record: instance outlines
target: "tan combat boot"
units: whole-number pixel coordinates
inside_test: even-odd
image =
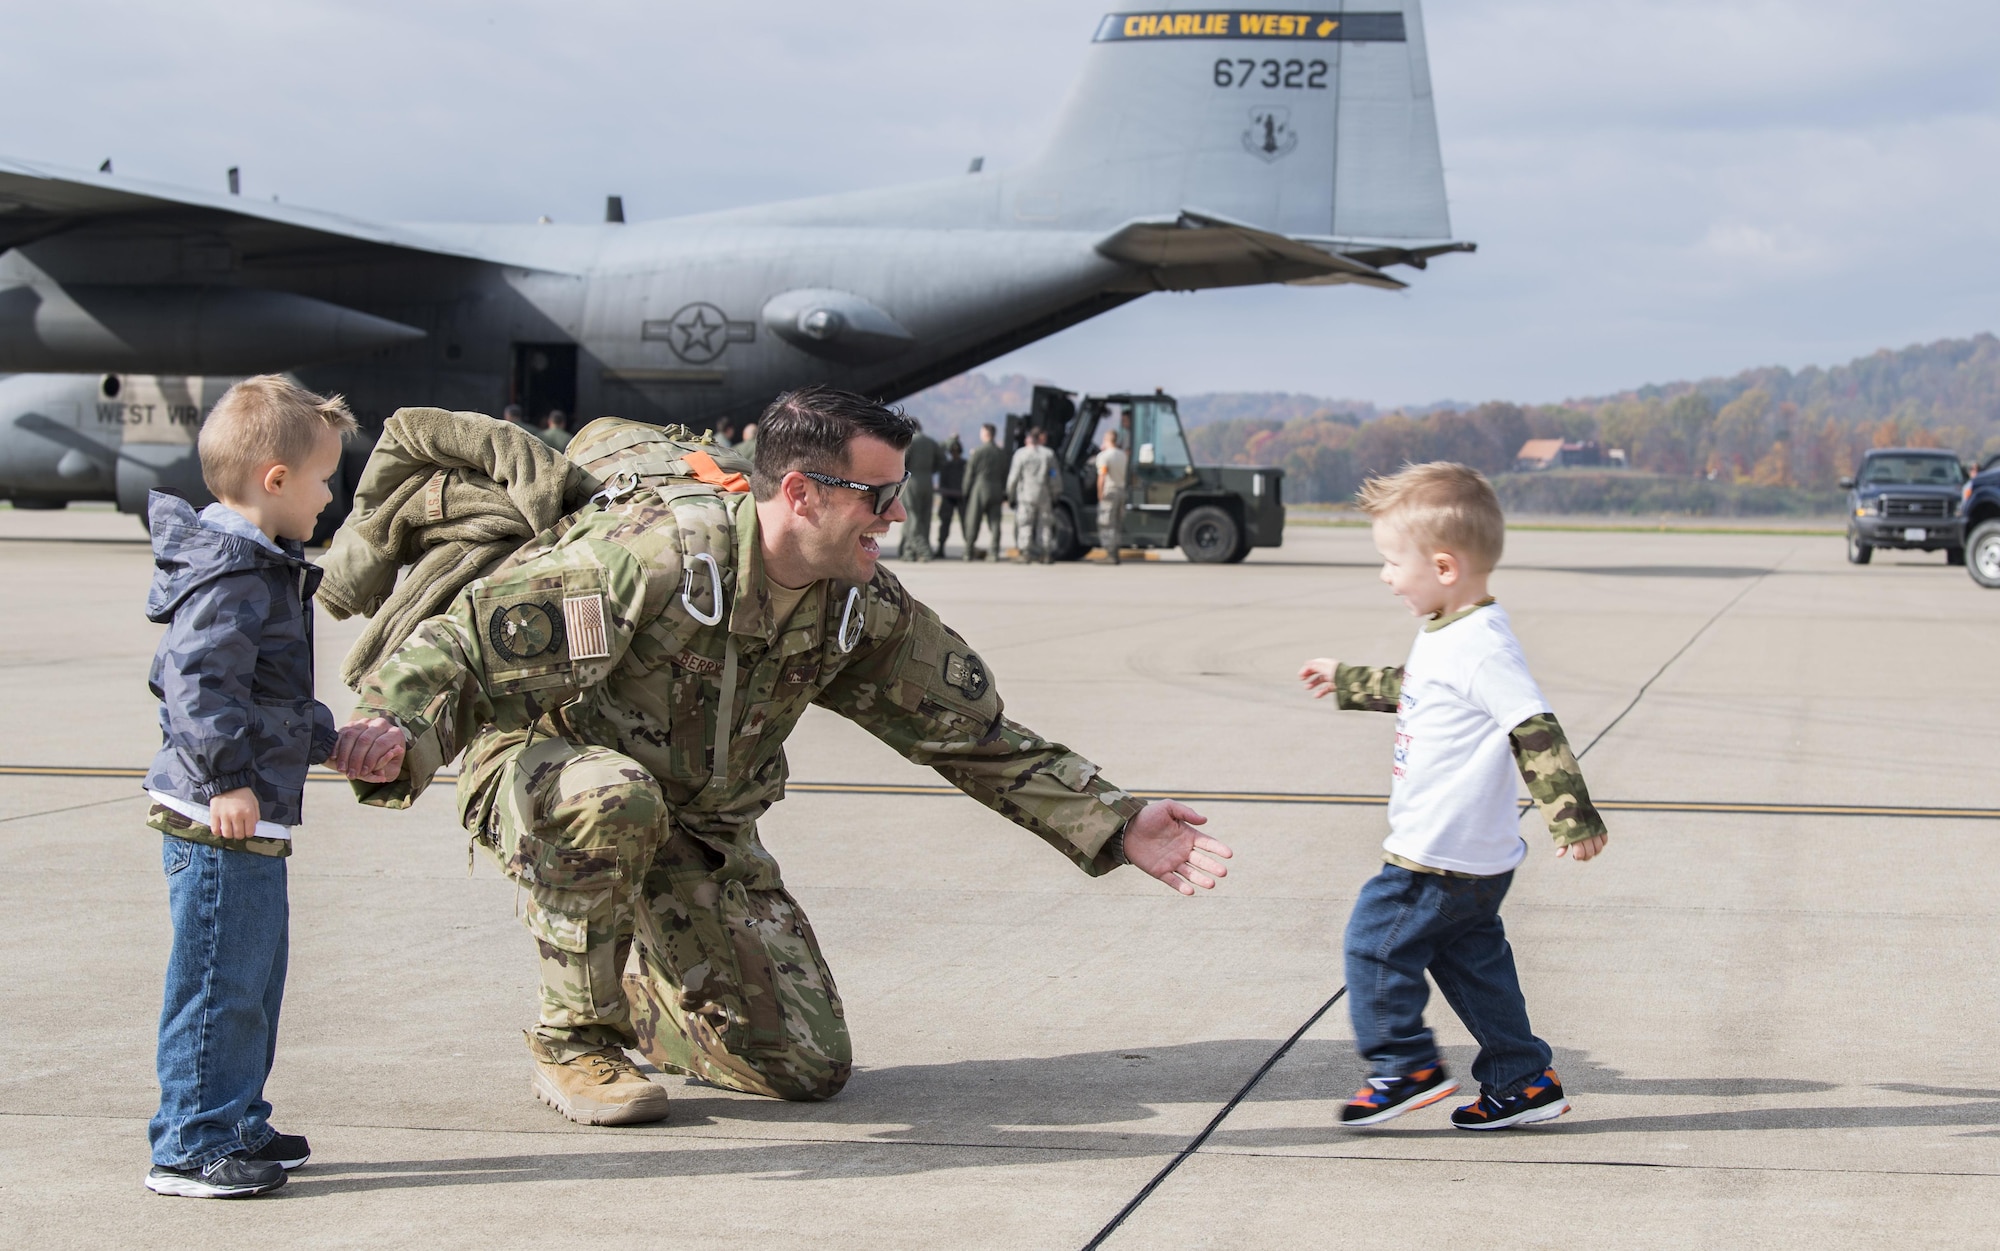
[[[567,1061],[557,1060],[532,1035],[527,1042],[536,1067],[531,1086],[537,1097],[574,1122],[589,1125],[621,1125],[654,1122],[667,1118],[669,1110],[668,1092],[642,1074],[618,1047],[603,1047]]]

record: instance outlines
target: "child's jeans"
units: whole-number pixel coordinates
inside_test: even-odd
[[[1511,952],[1497,911],[1511,884],[1512,872],[1478,880],[1417,873],[1389,863],[1363,886],[1345,933],[1345,959],[1350,1011],[1358,1052],[1371,1063],[1371,1076],[1393,1079],[1426,1068],[1439,1059],[1432,1032],[1422,1022],[1427,997],[1426,969],[1480,1047],[1471,1072],[1485,1093],[1508,1098],[1551,1065],[1550,1047],[1532,1033]]]
[[[149,1127],[154,1165],[196,1170],[219,1157],[260,1149],[274,1136],[262,1090],[272,1064],[288,956],[287,870],[284,858],[208,846],[163,835],[163,857],[174,929],[156,1055],[162,1102]]]

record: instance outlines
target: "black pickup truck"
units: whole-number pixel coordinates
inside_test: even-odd
[[[1968,475],[1955,454],[1941,449],[1885,448],[1868,450],[1855,477],[1842,479],[1840,485],[1848,490],[1847,559],[1854,564],[1868,564],[1875,548],[1942,550],[1949,565],[1965,563],[1965,533],[1959,510]]]
[[[1986,588],[2000,589],[2000,455],[1989,459],[1961,489],[1959,513],[1965,536],[1964,550],[1968,572],[1976,583]]]

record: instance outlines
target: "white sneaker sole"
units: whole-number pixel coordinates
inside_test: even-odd
[[[283,1180],[268,1186],[234,1187],[220,1186],[197,1177],[181,1177],[177,1176],[157,1177],[148,1175],[144,1183],[147,1189],[157,1194],[173,1197],[214,1198],[248,1198],[271,1192],[283,1185]]]
[[[1455,1128],[1471,1131],[1482,1131],[1495,1130],[1553,1120],[1571,1109],[1571,1105],[1565,1096],[1559,1103],[1524,1111],[1508,1118],[1480,1124],[1461,1124],[1454,1122]]]
[[[579,1105],[565,1099],[559,1091],[538,1068],[531,1081],[531,1088],[537,1098],[573,1122],[586,1125],[603,1126],[650,1123],[667,1119],[669,1112],[668,1091],[653,1085],[651,1092],[624,1103],[594,1103]]]
[[[1445,1084],[1432,1090],[1417,1098],[1384,1110],[1366,1118],[1341,1122],[1341,1128],[1358,1128],[1381,1124],[1405,1114],[1434,1104],[1457,1092],[1460,1086],[1456,1079],[1448,1079]]]

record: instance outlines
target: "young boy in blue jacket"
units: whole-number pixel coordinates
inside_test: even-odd
[[[173,932],[156,1057],[162,1102],[150,1125],[152,1165],[145,1184],[156,1193],[193,1197],[246,1197],[275,1190],[310,1154],[305,1138],[275,1132],[262,1091],[272,1064],[288,949],[287,860],[309,765],[328,759],[338,742],[332,713],[314,699],[312,598],[321,574],[301,553],[331,495],[328,484],[355,420],[341,400],[320,398],[280,376],[248,378],[227,391],[205,423],[198,442],[204,480],[218,501],[198,513],[183,499],[155,490],[148,503],[156,567],[146,614],[168,626],[150,672],[164,742],[144,783],[155,802],[147,824],[162,833]]]

